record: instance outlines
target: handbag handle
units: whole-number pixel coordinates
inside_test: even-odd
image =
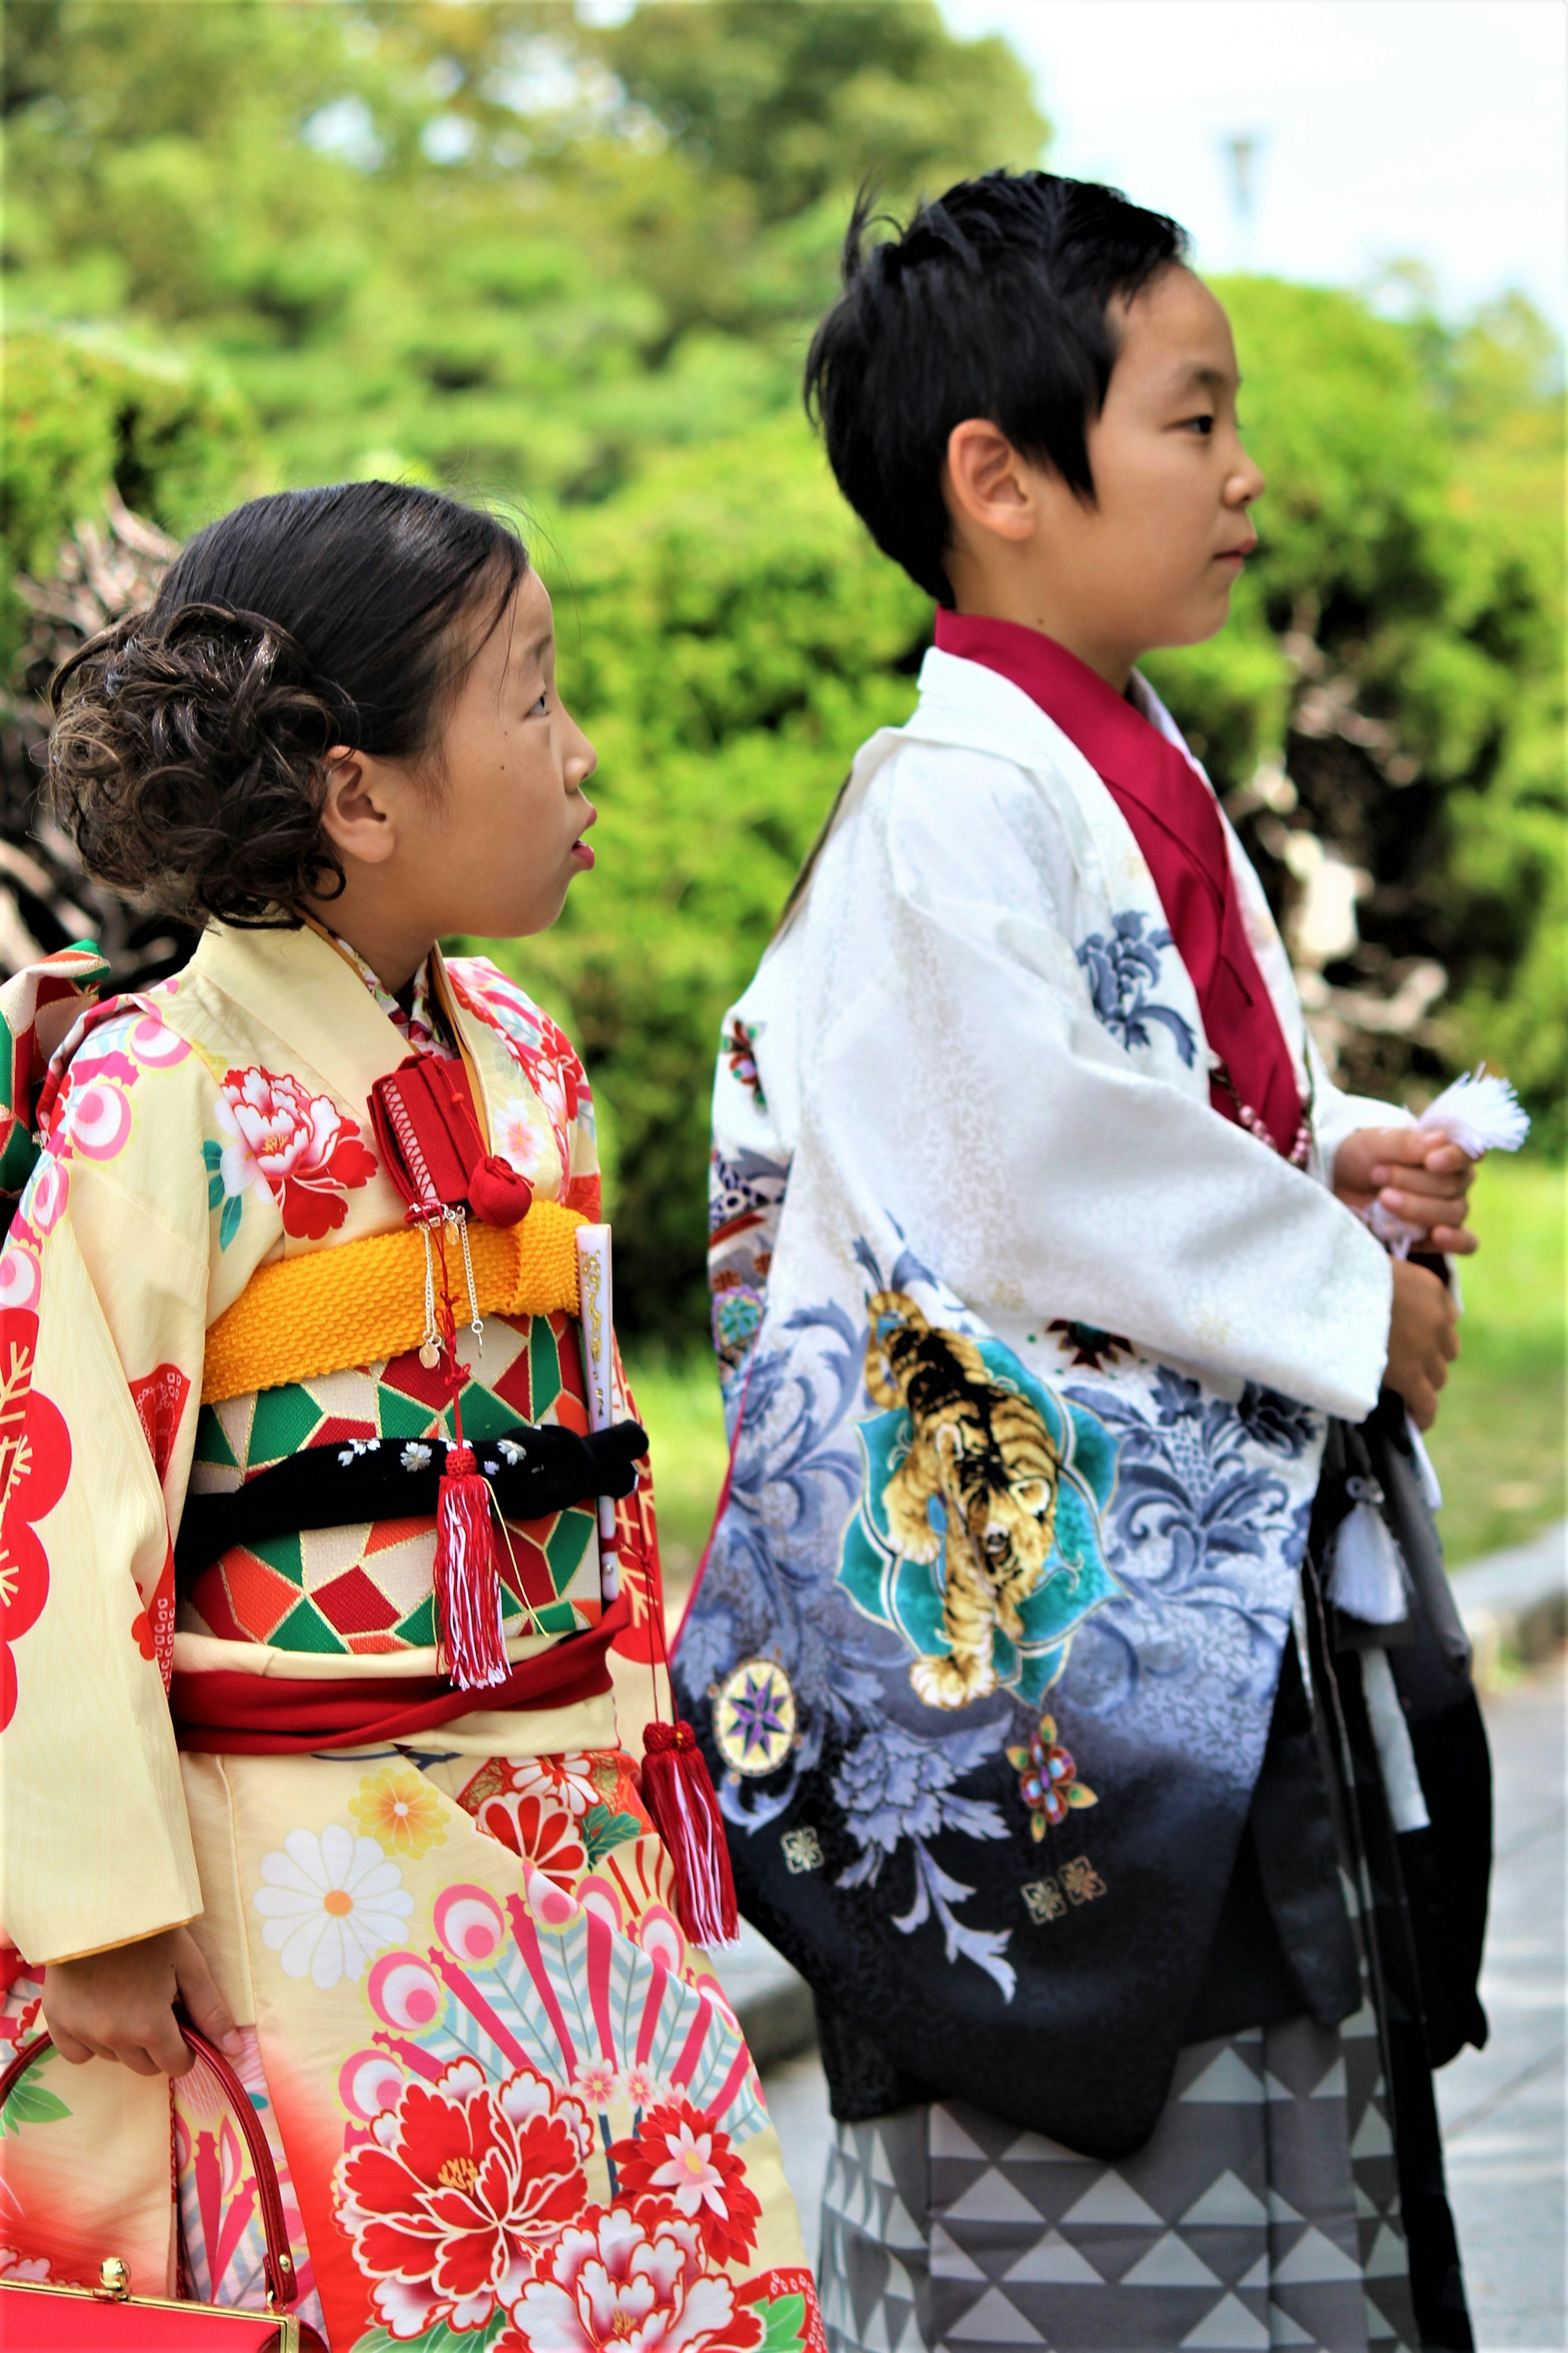
[[[262,2126],[249,2097],[229,2061],[180,2013],[175,2013],[185,2042],[213,2072],[230,2106],[248,2151],[257,2185],[265,2238],[265,2271],[270,2305],[288,2307],[294,2303],[297,2284],[277,2172]],[[26,2072],[54,2047],[52,2036],[46,2031],[18,2052],[0,2075],[0,2112]]]

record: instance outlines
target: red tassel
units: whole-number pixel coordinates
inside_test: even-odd
[[[671,1725],[657,1719],[645,1726],[641,1785],[647,1810],[669,1854],[675,1872],[678,1914],[687,1936],[705,1948],[733,1942],[738,1933],[738,1907],[722,1820],[708,1770],[691,1726],[682,1720]]]
[[[462,1689],[480,1690],[504,1683],[509,1673],[501,1617],[500,1587],[491,1522],[492,1497],[486,1480],[479,1473],[474,1451],[465,1443],[449,1447],[439,1485],[434,1580],[439,1640],[450,1680]]]

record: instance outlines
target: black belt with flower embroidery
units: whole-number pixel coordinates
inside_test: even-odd
[[[435,1515],[448,1446],[439,1439],[400,1440],[394,1438],[339,1442],[302,1449],[226,1493],[188,1493],[175,1548],[177,1580],[183,1587],[234,1546],[300,1531]],[[647,1452],[647,1434],[629,1419],[585,1436],[553,1424],[521,1425],[474,1446],[479,1467],[505,1519],[524,1524],[608,1494],[618,1499],[637,1485],[637,1462]]]

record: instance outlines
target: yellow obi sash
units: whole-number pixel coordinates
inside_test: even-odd
[[[201,1399],[205,1406],[393,1357],[419,1345],[425,1335],[426,1255],[421,1232],[404,1229],[264,1265],[206,1335]],[[587,1221],[580,1212],[542,1199],[511,1229],[469,1222],[468,1235],[479,1314],[525,1316],[581,1310],[575,1230]],[[447,1246],[454,1304],[465,1321],[466,1289],[460,1252],[450,1238]]]

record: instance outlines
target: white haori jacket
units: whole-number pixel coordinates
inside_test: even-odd
[[[930,651],[912,718],[862,748],[804,894],[726,1022],[714,1100],[711,1278],[733,1447],[731,1480],[676,1661],[682,1698],[719,1774],[744,1908],[867,2032],[888,2032],[888,1985],[907,1989],[898,2032],[926,2053],[932,2081],[1012,2114],[1031,2050],[1055,2083],[1052,2130],[1093,2137],[1111,2047],[1146,2043],[1120,2138],[1158,2092],[1209,1943],[1261,1759],[1330,1414],[1360,1421],[1377,1402],[1393,1289],[1387,1254],[1329,1187],[1344,1135],[1404,1115],[1339,1092],[1312,1046],[1261,883],[1227,831],[1252,944],[1293,1058],[1312,1137],[1305,1171],[1214,1111],[1200,1008],[1137,840],[1094,768],[1026,693],[981,664]],[[963,1464],[974,1461],[978,1411],[1012,1465],[1012,1496],[963,1531]],[[1121,1956],[1162,1921],[1156,2027],[1144,1976],[1113,1994]],[[1179,746],[1174,723],[1140,681],[1142,710]],[[1050,1550],[1030,1568],[1028,1511]]]

